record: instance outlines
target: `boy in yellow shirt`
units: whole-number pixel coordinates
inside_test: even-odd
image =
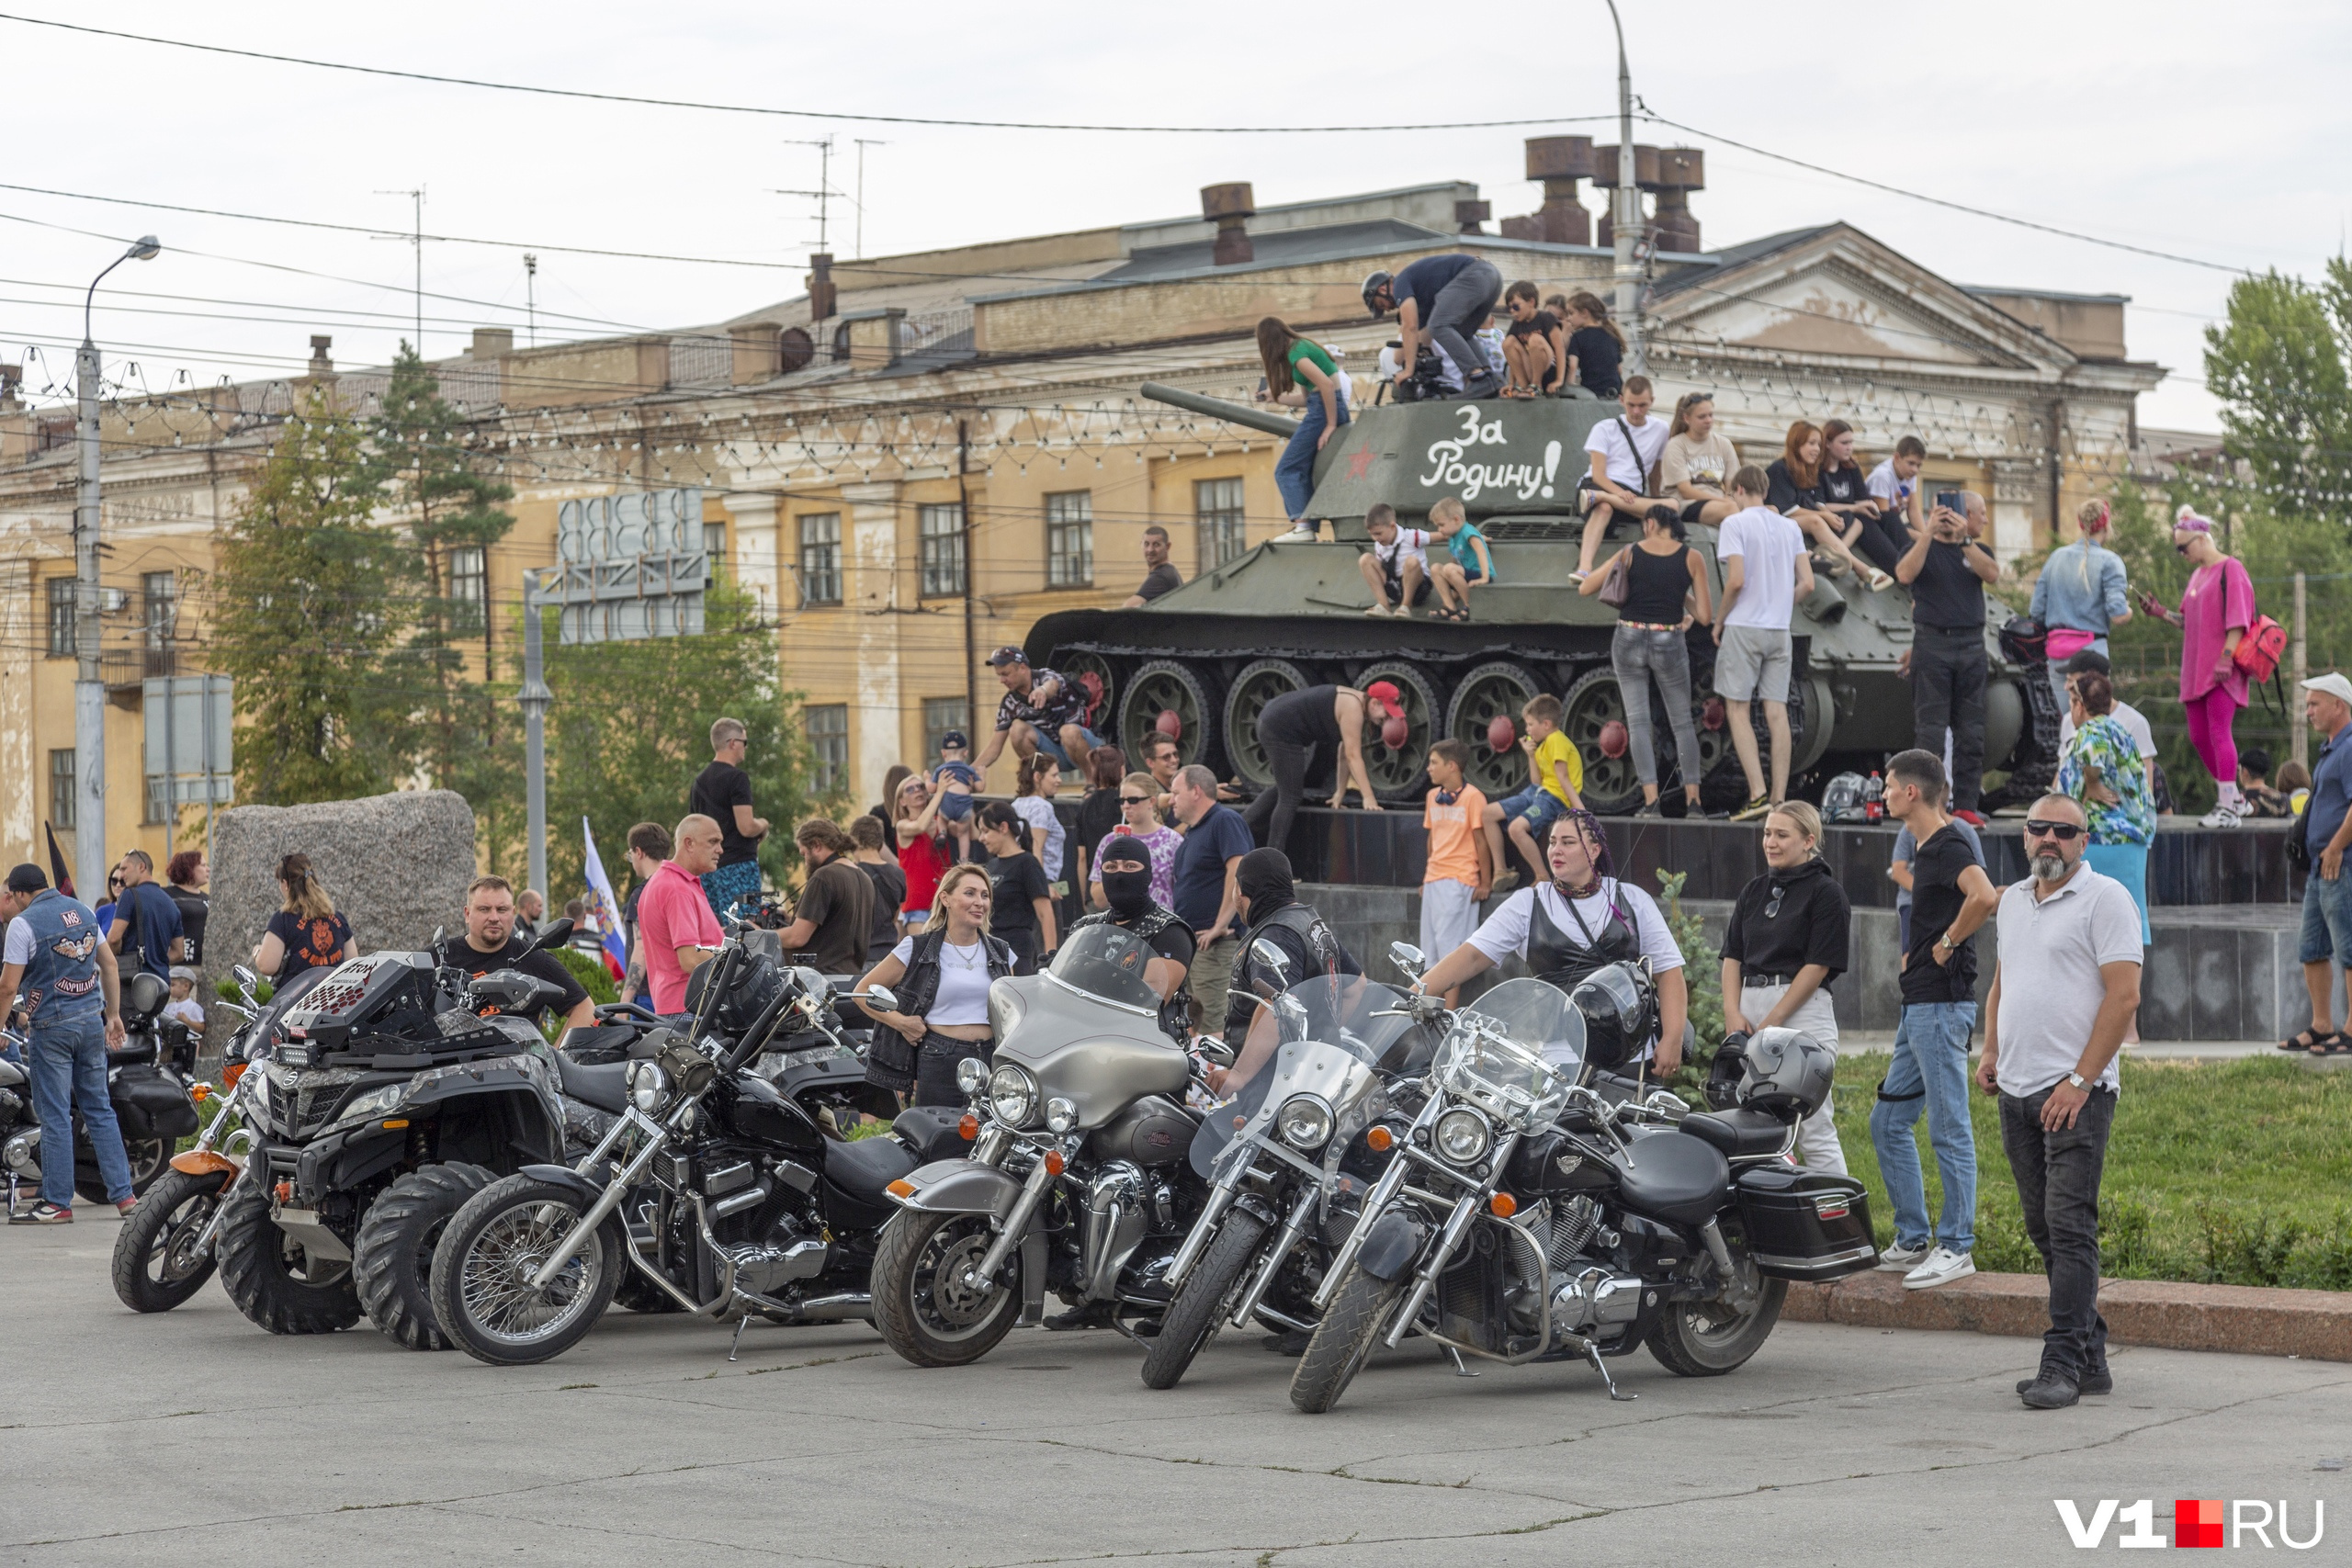
[[[1558,698],[1546,694],[1532,698],[1521,711],[1524,731],[1518,743],[1528,758],[1530,779],[1528,786],[1499,802],[1488,804],[1484,813],[1484,829],[1496,867],[1508,864],[1502,847],[1506,825],[1510,840],[1532,871],[1533,885],[1549,878],[1541,843],[1552,822],[1570,808],[1583,808],[1580,794],[1583,769],[1579,752],[1559,729],[1564,709]],[[1494,883],[1494,892],[1508,892],[1521,884],[1517,872],[1501,871]]]

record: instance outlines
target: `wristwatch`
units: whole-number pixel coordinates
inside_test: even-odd
[[[2065,1076],[2064,1081],[2072,1087],[2079,1090],[2087,1090],[2087,1082],[2079,1072],[2070,1071]]]
[[[1938,948],[1948,952],[1956,951],[1956,944],[1948,931],[1939,936],[1936,944]]]

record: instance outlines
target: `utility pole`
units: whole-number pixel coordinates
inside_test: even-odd
[[[2309,674],[2306,605],[2306,573],[2299,571],[2293,573],[2291,665],[2290,673],[2294,689],[2299,692]],[[2309,726],[2300,701],[2290,698],[2288,705],[2290,715],[2290,755],[2295,763],[2307,768],[2309,764]]]
[[[526,275],[526,304],[529,346],[536,347],[536,309],[535,288],[538,259],[535,254],[526,253],[523,259]]]
[[[854,200],[856,211],[856,221],[854,255],[858,259],[863,259],[863,181],[865,151],[868,146],[890,144],[886,141],[872,139],[855,139],[857,152],[855,194]]]
[[[1633,96],[1622,25],[1614,0],[1608,0],[1618,45],[1619,138],[1617,179],[1612,196],[1615,209],[1612,216],[1614,310],[1627,339],[1626,372],[1646,373],[1645,346],[1640,310],[1643,272],[1636,255],[1644,227],[1633,132]]]
[[[967,421],[960,416],[957,423],[958,440],[957,465],[959,519],[963,561],[963,620],[967,733],[978,722],[977,673],[978,664],[974,605],[976,558],[972,546],[972,521],[967,479],[969,445]]]
[[[103,371],[91,324],[95,290],[100,281],[125,260],[149,260],[160,253],[160,243],[152,234],[140,239],[95,277],[85,296],[85,332],[76,357],[78,484],[74,525],[76,579],[74,639],[77,666],[74,689],[76,796],[74,822],[76,892],[94,906],[103,899],[107,880],[105,697],[101,660],[101,528],[102,521],[100,399]]]
[[[414,281],[415,336],[412,346],[420,358],[424,355],[422,322],[422,203],[425,194],[424,187],[421,185],[410,190],[378,190],[374,194],[409,197],[413,202],[413,230],[409,240],[414,254]]]
[[[539,570],[526,570],[524,575],[524,678],[518,699],[526,714],[526,825],[527,886],[544,890],[547,886],[547,837],[544,748],[544,720],[553,694],[544,682],[542,611]]]

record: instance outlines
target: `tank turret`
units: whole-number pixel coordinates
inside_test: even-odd
[[[1065,610],[1035,625],[1024,651],[1090,690],[1091,727],[1136,757],[1151,731],[1175,735],[1183,759],[1257,788],[1272,782],[1255,724],[1268,700],[1311,684],[1392,681],[1405,696],[1406,738],[1395,747],[1368,728],[1364,754],[1375,790],[1391,804],[1419,800],[1430,743],[1450,736],[1469,747],[1471,782],[1494,799],[1529,782],[1518,739],[1521,706],[1540,693],[1563,700],[1566,731],[1582,753],[1587,803],[1604,812],[1632,811],[1644,799],[1610,652],[1617,613],[1574,583],[1582,525],[1577,492],[1591,429],[1623,411],[1580,393],[1562,398],[1411,402],[1361,409],[1318,454],[1307,516],[1331,527],[1315,542],[1274,540],[1209,570],[1140,609]],[[1885,754],[1912,743],[1911,691],[1899,668],[1913,637],[1907,593],[1817,571],[1815,592],[1797,610],[1792,696],[1792,786],[1813,792],[1835,772],[1882,766]],[[1471,590],[1467,623],[1432,618],[1433,595],[1403,618],[1368,615],[1374,598],[1358,567],[1368,508],[1386,502],[1408,528],[1423,526],[1431,505],[1455,497],[1488,540],[1496,581]],[[2058,714],[2045,678],[2007,662],[1987,632],[1996,673],[1987,696],[1986,766],[2010,777],[2004,797],[2038,789],[2054,764]],[[1736,805],[1747,794],[1721,702],[1711,695],[1714,646],[1704,626],[1688,634],[1704,798],[1712,807]],[[1273,412],[1146,382],[1143,397],[1270,434],[1289,435],[1295,423]],[[1652,733],[1666,809],[1679,809],[1681,780],[1662,694],[1652,691]],[[1688,527],[1718,604],[1722,586],[1713,527]],[[1600,560],[1634,540],[1639,528],[1622,517],[1611,525]]]

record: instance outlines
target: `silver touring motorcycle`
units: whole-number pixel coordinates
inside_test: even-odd
[[[1615,1102],[1590,1085],[1584,1018],[1559,989],[1534,979],[1510,979],[1450,1015],[1432,998],[1414,998],[1415,1010],[1445,1020],[1424,1105],[1394,1135],[1394,1153],[1336,1253],[1312,1303],[1322,1314],[1292,1382],[1292,1402],[1307,1414],[1329,1411],[1374,1348],[1419,1332],[1452,1352],[1510,1363],[1584,1359],[1616,1390],[1602,1359],[1645,1346],[1668,1370],[1683,1376],[1723,1375],[1746,1363],[1771,1333],[1791,1280],[1830,1280],[1876,1264],[1863,1190],[1857,1181],[1804,1171],[1785,1162],[1798,1121],[1821,1104],[1829,1086],[1829,1053],[1793,1030],[1765,1030],[1749,1042],[1731,1108],[1659,1126],[1645,1105]]]

